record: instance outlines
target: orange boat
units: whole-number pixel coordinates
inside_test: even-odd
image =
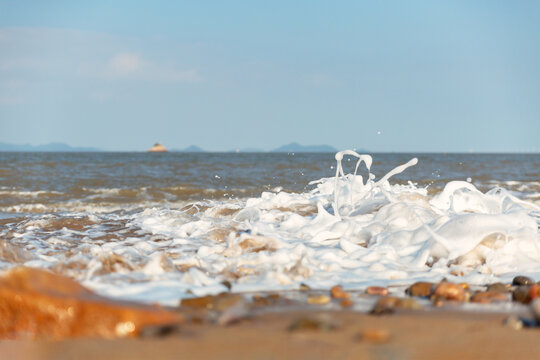
[[[168,152],[168,150],[160,143],[155,143],[155,145],[146,151],[149,152]]]

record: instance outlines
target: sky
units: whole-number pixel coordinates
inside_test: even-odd
[[[293,141],[306,145],[327,144],[339,149],[360,148],[375,152],[540,152],[540,1],[532,1],[262,1],[50,1],[0,0],[0,142],[40,144],[58,142],[113,151],[142,151],[159,141],[169,148],[181,149],[194,144],[211,151],[253,148],[268,150]]]

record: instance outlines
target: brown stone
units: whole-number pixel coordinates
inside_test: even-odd
[[[324,305],[330,303],[331,300],[329,296],[325,295],[313,295],[309,297],[308,296],[307,303],[309,304],[320,305]]]
[[[532,278],[524,276],[515,276],[511,284],[519,286],[526,285],[531,285],[535,283],[535,282]]]
[[[528,295],[529,301],[532,301],[539,297],[540,297],[540,285],[536,284],[534,284],[530,286],[529,293]]]
[[[214,310],[220,312],[225,310],[232,306],[244,301],[244,297],[238,294],[225,293],[221,293],[217,295],[209,295],[201,297],[185,299],[181,300],[181,306],[186,307],[198,309],[203,309]]]
[[[362,341],[374,343],[384,343],[388,342],[390,338],[390,334],[387,330],[379,329],[373,329],[371,330],[365,330],[358,334],[356,338],[358,341]]]
[[[103,337],[108,338],[137,336],[145,327],[168,326],[181,323],[183,319],[182,315],[158,307],[126,302],[115,301],[95,294],[71,279],[42,270],[23,267],[19,267],[9,271],[0,277],[0,338],[9,339],[52,339],[56,340],[75,337]]]
[[[348,299],[345,299],[341,300],[340,305],[343,307],[350,307],[355,304],[354,303],[353,301],[347,298]]]
[[[350,294],[344,291],[341,285],[335,285],[337,286],[333,286],[330,291],[331,295],[332,298],[337,299],[346,299],[350,298]]]
[[[371,311],[372,314],[379,315],[385,314],[392,313],[397,309],[408,310],[420,310],[424,308],[415,300],[411,298],[399,298],[391,296],[386,296],[379,299]]]
[[[307,284],[301,283],[299,289],[301,291],[308,291],[312,289],[307,285]]]
[[[471,299],[471,302],[480,303],[505,302],[509,300],[506,294],[501,292],[495,291],[486,291],[484,292],[479,292],[475,293]]]
[[[494,291],[504,293],[508,293],[509,291],[509,287],[506,285],[502,283],[498,282],[498,283],[489,284],[486,290],[489,291]]]
[[[389,296],[385,297],[381,297],[375,304],[370,313],[372,314],[379,315],[385,314],[392,313],[395,311],[395,306],[399,298],[392,296]]]
[[[417,282],[413,284],[406,290],[407,294],[411,296],[426,297],[430,296],[432,292],[433,286],[435,284],[428,282]]]
[[[467,290],[469,289],[469,284],[464,282],[458,284],[464,289]]]
[[[513,290],[512,295],[512,299],[513,301],[527,304],[531,301],[530,300],[529,294],[530,286],[518,286]]]
[[[383,287],[375,286],[370,286],[365,290],[366,294],[371,295],[387,296],[389,292],[387,288]]]
[[[325,316],[315,316],[313,317],[304,317],[294,320],[287,328],[287,330],[292,332],[301,331],[330,331],[335,329],[339,327],[339,324],[334,320]]]
[[[417,301],[411,298],[401,298],[396,302],[395,307],[399,309],[414,310],[422,310],[423,308]]]
[[[436,299],[450,300],[462,302],[466,300],[466,293],[463,287],[459,284],[448,282],[444,282],[437,284],[433,292],[433,297]]]
[[[264,295],[254,295],[253,298],[253,304],[256,306],[272,306],[277,304],[280,299],[280,295],[276,293],[272,294]]]

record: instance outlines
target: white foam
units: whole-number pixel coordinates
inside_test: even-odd
[[[171,304],[184,297],[224,291],[223,280],[232,281],[232,291],[278,290],[297,288],[301,282],[316,288],[327,288],[339,283],[348,289],[362,289],[369,285],[404,285],[420,280],[437,281],[444,277],[477,285],[499,281],[507,281],[518,273],[540,278],[540,260],[539,231],[540,207],[498,187],[483,193],[470,182],[456,181],[448,183],[439,194],[430,197],[425,188],[419,188],[410,182],[405,185],[390,183],[392,177],[417,164],[417,158],[397,167],[378,180],[371,173],[372,157],[351,151],[336,153],[336,176],[313,181],[313,190],[301,193],[265,192],[255,198],[204,202],[194,214],[157,204],[135,214],[118,216],[126,222],[126,227],[136,229],[145,235],[100,243],[87,239],[82,239],[79,248],[89,266],[84,270],[72,274],[100,293],[133,300]],[[38,256],[30,264],[45,267],[67,260],[49,255],[50,245],[62,246],[69,234],[56,234],[48,245],[34,242],[32,253]],[[97,259],[107,254],[117,254],[133,265],[134,269],[111,274],[100,274],[101,264]],[[357,160],[353,174],[344,174],[342,162],[350,157]],[[363,163],[369,174],[366,179],[356,173]],[[33,229],[20,236],[32,243]],[[239,210],[232,215],[220,215],[222,209]],[[225,233],[219,240],[212,235],[216,231]],[[458,278],[452,273],[463,272],[464,276]]]

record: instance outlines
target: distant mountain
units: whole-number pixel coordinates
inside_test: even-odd
[[[0,151],[13,152],[91,152],[102,151],[96,148],[84,147],[73,147],[69,145],[62,143],[51,143],[43,145],[20,144],[0,143]]]
[[[337,150],[331,146],[327,145],[317,145],[305,146],[295,142],[288,144],[272,150],[269,152],[296,152],[300,153],[303,152],[332,153],[337,152]]]
[[[205,150],[195,145],[192,145],[184,149],[174,149],[170,151],[172,152],[205,152]]]

